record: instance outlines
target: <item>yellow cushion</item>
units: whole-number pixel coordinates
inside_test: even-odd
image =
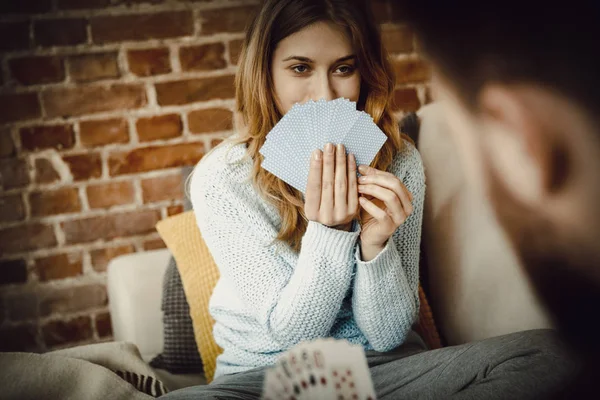
[[[181,277],[184,290],[190,309],[190,315],[192,320],[195,337],[202,360],[207,381],[212,381],[216,365],[216,358],[223,350],[215,343],[212,332],[214,321],[209,312],[209,301],[219,277],[219,272],[207,247],[200,234],[193,211],[189,211],[162,220],[156,226],[157,230],[174,257]]]
[[[209,312],[209,301],[213,290],[219,278],[219,271],[209,251],[200,234],[193,210],[167,218],[161,221],[156,226],[157,230],[171,252],[176,261],[190,309],[190,313],[196,340],[203,363],[206,376],[208,382],[212,381],[216,365],[216,358],[223,350],[215,343],[212,333],[214,321]],[[421,304],[419,320],[415,327],[430,348],[440,348],[440,340],[431,311],[424,292],[420,286],[419,295]]]

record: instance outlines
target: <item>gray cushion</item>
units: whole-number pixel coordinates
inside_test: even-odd
[[[162,304],[164,332],[164,343],[163,352],[153,359],[150,364],[154,368],[164,369],[172,373],[180,374],[202,372],[202,364],[195,338],[189,307],[175,260],[172,256],[164,276]],[[187,178],[194,167],[187,167],[182,170],[182,179],[184,188]],[[184,195],[184,212],[192,208],[188,196]],[[184,189],[185,194],[188,190]]]

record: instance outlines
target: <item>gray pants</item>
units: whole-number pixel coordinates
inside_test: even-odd
[[[419,338],[411,340],[390,353],[367,352],[367,358],[378,399],[546,399],[570,382],[577,371],[578,365],[562,346],[555,333],[550,330],[531,330],[452,347],[427,351]],[[186,388],[169,393],[165,398],[172,400],[211,399],[256,399],[260,397],[265,369],[260,368],[242,373],[220,377],[209,385]]]

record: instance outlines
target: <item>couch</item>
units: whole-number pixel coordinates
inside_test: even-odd
[[[424,107],[418,114],[422,123],[417,144],[424,162],[427,181],[423,235],[424,263],[422,267],[430,302],[439,330],[447,345],[459,344],[522,330],[551,327],[547,314],[534,295],[513,252],[498,226],[480,188],[465,187],[465,176],[455,144],[444,123],[437,104]],[[148,361],[161,352],[163,340],[161,305],[162,280],[170,255],[169,249],[151,251],[121,256],[112,260],[108,267],[108,285],[109,303],[115,340],[131,342],[138,346],[144,359]],[[162,370],[155,371],[170,390],[191,385],[204,384],[206,379],[200,374],[174,375]]]

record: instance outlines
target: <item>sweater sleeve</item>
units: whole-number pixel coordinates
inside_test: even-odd
[[[241,184],[221,170],[205,171],[201,168],[196,170],[192,179],[191,190],[192,201],[200,231],[220,271],[222,277],[226,277],[253,316],[281,346],[288,347],[300,342],[326,336],[331,330],[351,281],[354,262],[353,253],[359,233],[335,230],[311,221],[302,240],[301,248],[297,261],[285,256],[277,249],[287,244],[275,240],[278,230],[269,214],[266,203],[247,184]]]
[[[396,231],[378,256],[369,262],[361,262],[360,249],[357,245],[356,258],[357,267],[353,290],[353,310],[358,326],[375,350],[383,352],[394,349],[403,343],[418,315],[419,307],[418,287],[419,283],[419,259],[424,197],[425,193],[425,179],[423,167],[419,154],[413,146],[409,146],[397,170],[404,169],[403,183],[413,195],[413,212]],[[397,176],[401,176],[398,171],[393,171]]]

